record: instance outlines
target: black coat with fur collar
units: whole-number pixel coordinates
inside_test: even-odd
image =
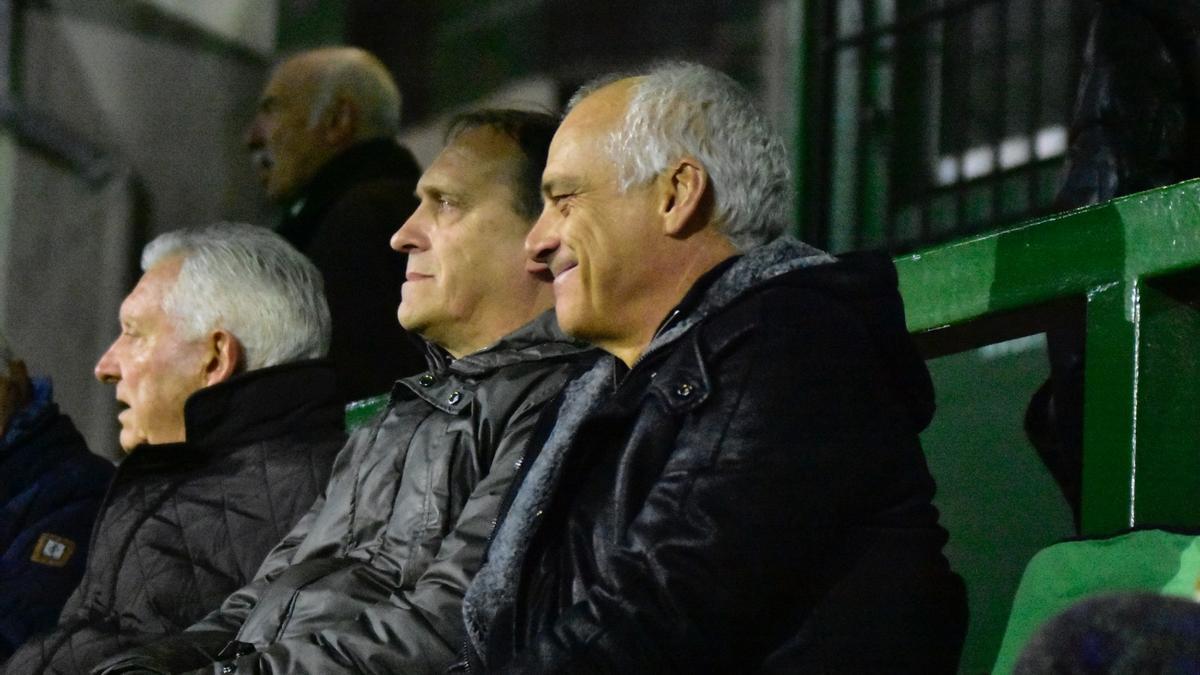
[[[845,257],[836,261],[792,240],[760,247],[710,273],[668,319],[640,361],[627,373],[610,357],[568,386],[537,459],[532,459],[464,606],[473,665],[491,672],[953,672],[965,629],[965,591],[940,551],[947,539],[931,501],[935,490],[916,435],[932,418],[934,392],[927,372],[906,331],[894,270],[885,257]]]

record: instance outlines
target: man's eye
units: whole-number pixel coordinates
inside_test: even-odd
[[[572,200],[573,194],[562,194],[560,195],[552,195],[551,200],[554,205],[561,213],[565,215],[569,212]]]

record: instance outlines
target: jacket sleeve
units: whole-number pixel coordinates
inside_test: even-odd
[[[308,635],[281,641],[263,650],[236,660],[236,673],[320,673],[348,671],[363,673],[443,673],[456,657],[465,636],[460,606],[468,584],[481,564],[482,555],[495,524],[497,509],[516,472],[516,465],[533,430],[541,405],[528,406],[511,420],[497,445],[489,471],[475,486],[451,532],[444,538],[432,563],[411,588],[395,592],[388,601],[369,608],[352,621],[338,623]],[[222,673],[223,664],[219,663],[200,672]]]
[[[845,524],[864,510],[863,501],[885,503],[900,500],[927,476],[912,429],[896,430],[893,403],[882,392],[880,359],[859,322],[818,300],[801,303],[795,299],[762,303],[739,318],[742,332],[703,364],[710,387],[706,395],[677,395],[680,383],[667,381],[661,370],[641,405],[670,410],[671,449],[654,478],[644,501],[612,540],[600,546],[592,577],[579,579],[578,601],[566,608],[508,664],[490,664],[503,672],[729,672],[755,668],[737,660],[737,654],[765,653],[767,646],[785,643],[837,581],[837,575],[859,562],[844,540]],[[896,452],[898,433],[909,439],[910,452]],[[699,340],[680,349],[707,350]],[[942,541],[929,542],[935,555]]]
[[[325,500],[323,494],[278,545],[274,547],[260,566],[253,581],[227,597],[220,607],[182,632],[121,653],[93,666],[91,673],[109,675],[137,672],[167,673],[196,668],[215,661],[222,648],[235,638],[241,626],[275,576],[290,565],[296,549],[307,535]]]
[[[116,622],[108,617],[97,615],[81,608],[82,588],[78,588],[69,600],[58,625],[50,632],[39,636],[23,645],[4,665],[3,672],[15,675],[19,673],[84,673],[108,655],[121,651],[129,646],[143,643],[151,638],[146,635],[129,630],[116,631]]]

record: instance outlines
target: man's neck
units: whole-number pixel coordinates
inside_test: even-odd
[[[689,256],[681,256],[677,263],[663,269],[672,269],[674,280],[646,297],[640,316],[647,317],[635,329],[610,341],[598,341],[597,346],[615,356],[631,368],[639,359],[659,332],[667,327],[674,311],[702,278],[719,265],[737,254],[737,249],[721,236],[716,245],[696,247]]]

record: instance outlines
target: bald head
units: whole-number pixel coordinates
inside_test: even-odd
[[[399,130],[401,103],[400,93],[389,73],[380,61],[366,51],[351,47],[329,47],[299,53],[280,63],[273,71],[260,99],[257,113],[246,134],[246,144],[252,153],[255,166],[269,197],[276,201],[287,202],[294,198],[325,163],[350,146],[370,139],[394,136]]]
[[[310,117],[314,122],[341,97],[353,103],[360,112],[358,135],[360,140],[381,136],[395,135],[399,131],[402,99],[397,86],[385,66],[375,57],[362,49],[351,47],[328,47],[301,53],[284,62],[278,68],[293,67],[311,82]]]

